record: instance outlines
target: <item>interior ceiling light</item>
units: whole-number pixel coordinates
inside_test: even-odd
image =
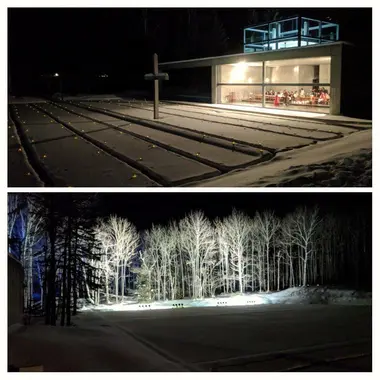
[[[247,68],[247,66],[246,62],[240,62],[236,64],[235,64],[230,74],[230,83],[235,83],[242,82],[245,80],[245,76]]]

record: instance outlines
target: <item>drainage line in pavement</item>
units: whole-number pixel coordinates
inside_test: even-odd
[[[95,121],[100,124],[103,124],[116,130],[156,145],[162,147],[162,148],[195,161],[200,162],[206,165],[214,168],[218,170],[223,174],[229,173],[235,170],[248,168],[263,162],[268,161],[274,157],[270,153],[266,153],[260,156],[261,157],[250,162],[232,166],[228,166],[214,162],[202,157],[192,155],[192,154],[161,142],[157,141],[127,130],[121,128],[108,123],[77,112],[63,106],[57,103],[50,103],[59,107],[64,110],[87,119]],[[211,173],[210,175],[201,175],[197,177],[188,178],[178,181],[172,183],[172,185],[181,186],[200,181],[201,180],[211,179],[220,175]],[[72,106],[82,109],[88,109],[75,104],[69,104]],[[169,131],[162,131],[166,133],[178,135]],[[207,141],[205,144],[213,146],[215,145]],[[90,110],[102,114],[102,112],[95,110]],[[233,149],[222,147],[222,149],[232,150]],[[109,115],[108,116],[118,119],[117,117]],[[152,127],[147,127],[153,129]]]
[[[73,102],[68,103],[91,111],[95,111],[110,116],[123,120],[142,125],[151,128],[159,130],[204,143],[204,137],[199,136],[202,135],[211,138],[216,139],[221,141],[206,141],[207,144],[218,146],[226,149],[233,150],[246,154],[256,156],[261,156],[257,153],[248,148],[254,148],[262,151],[261,157],[269,155],[271,159],[275,154],[276,150],[271,148],[265,147],[259,144],[256,144],[245,141],[220,136],[206,132],[201,132],[163,122],[162,121],[154,122],[140,118],[124,115],[117,112],[91,106],[87,106],[83,104],[79,105]],[[231,143],[239,144],[243,146],[235,146],[231,149]],[[268,153],[264,153],[265,149]]]
[[[28,161],[30,165],[36,173],[41,182],[45,185],[49,187],[60,186],[67,186],[64,182],[55,178],[46,169],[39,158],[38,155],[23,129],[22,125],[15,114],[13,107],[11,107],[11,117],[14,124],[19,139],[21,143],[21,149],[24,149],[25,154]]]
[[[164,149],[198,162],[205,164],[218,170],[222,172],[222,173],[226,173],[234,169],[240,168],[246,166],[246,164],[239,165],[234,167],[228,167],[224,165],[216,163],[205,158],[195,156],[192,154],[182,150],[153,139],[146,137],[122,128],[111,124],[107,122],[99,120],[64,107],[55,103],[51,103],[71,113],[107,126],[121,132],[150,143],[161,147]],[[249,165],[257,163],[254,161],[247,164]],[[79,108],[81,107],[74,105]]]
[[[172,116],[179,116],[184,118],[197,120],[211,123],[222,124],[245,129],[266,133],[271,133],[280,135],[293,137],[300,138],[313,141],[328,141],[343,137],[342,134],[331,132],[325,132],[333,135],[330,137],[322,138],[302,136],[302,135],[291,133],[276,131],[257,127],[247,126],[240,124],[222,121],[218,121],[205,119],[198,117],[182,115],[178,115],[170,112],[161,110],[160,113],[165,114]],[[144,110],[151,111],[151,110],[146,108],[128,104],[124,103],[126,105],[131,108]],[[297,127],[285,126],[283,128],[290,128],[297,129]],[[249,123],[254,123],[254,121],[246,120],[242,121]],[[279,125],[268,123],[262,123],[276,126],[280,126]],[[312,130],[308,130],[304,128],[305,131],[312,133]],[[190,111],[177,110],[183,112],[192,112]],[[216,117],[221,117],[220,115],[216,115]],[[232,118],[232,119],[240,120],[236,118]],[[214,114],[210,116],[215,117]]]
[[[34,104],[33,106],[53,119],[77,135],[86,140],[113,157],[129,165],[135,169],[146,175],[151,179],[162,186],[169,187],[172,185],[168,181],[158,174],[145,166],[130,158],[120,153],[115,151],[104,144],[82,132],[80,132],[56,116],[42,108]]]

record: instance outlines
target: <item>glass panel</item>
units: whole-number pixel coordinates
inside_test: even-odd
[[[245,29],[245,43],[248,44],[250,43],[255,44],[260,44],[267,41],[268,39],[268,24],[264,24],[266,25],[257,26],[250,28]]]
[[[252,30],[246,30],[246,43],[253,43],[251,44],[260,43],[266,41],[266,33],[260,32],[262,31]]]
[[[245,62],[241,62],[235,64],[221,65],[219,83],[244,83],[251,84],[262,83],[262,62],[251,62],[247,63]]]
[[[321,22],[317,20],[308,19],[306,18],[302,18],[301,21],[301,36],[308,37],[316,38],[320,39],[320,24]]]
[[[318,44],[320,43],[320,40],[315,38],[307,37],[302,37],[301,40],[301,46],[306,46]]]
[[[275,40],[281,38],[295,37],[297,40],[298,34],[298,18],[295,18],[291,19],[280,21],[270,23],[269,26],[270,39]]]
[[[331,101],[330,96],[330,86],[317,86],[319,85],[312,86],[290,85],[283,86],[279,85],[271,85],[265,87],[265,107],[276,107],[298,110],[311,110],[325,113],[327,112]]]
[[[326,40],[335,41],[338,39],[337,30],[338,30],[338,26],[335,24],[330,23],[326,22],[322,22],[321,34],[321,38]]]
[[[288,37],[290,38],[285,38],[279,39],[275,41],[271,41],[269,45],[269,50],[274,50],[286,48],[298,47],[298,41],[297,39],[293,37]]]
[[[221,85],[217,87],[220,89],[220,103],[225,104],[251,104],[257,106],[262,106],[262,86],[237,86]]]
[[[261,45],[256,45],[248,44],[244,46],[244,53],[249,53],[262,51],[267,50],[267,44]]]
[[[321,83],[330,84],[330,65],[331,57],[317,57],[315,58],[293,59],[289,60],[271,61],[267,61],[265,64],[265,83],[271,83],[306,84]]]
[[[281,22],[282,28],[282,37],[298,37],[298,18],[292,18],[294,19],[285,20]]]

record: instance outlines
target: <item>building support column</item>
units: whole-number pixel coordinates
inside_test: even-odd
[[[341,92],[342,70],[342,46],[340,45],[334,49],[331,58],[331,68],[330,81],[331,85],[330,94],[330,114],[335,115],[341,115]]]
[[[298,47],[301,47],[302,31],[302,18],[300,17],[299,16],[297,22],[298,30],[298,34],[297,38],[298,42]]]
[[[218,100],[217,93],[217,75],[218,67],[214,65],[212,66],[211,67],[211,103],[213,104],[217,104]]]
[[[265,108],[265,61],[263,61],[262,64],[262,107]]]

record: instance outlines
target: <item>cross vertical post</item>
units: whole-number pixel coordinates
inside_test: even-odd
[[[155,53],[153,56],[153,61],[154,65],[153,69],[153,73],[145,74],[144,77],[145,80],[154,80],[154,119],[158,119],[159,117],[159,81],[162,80],[169,80],[169,75],[166,73],[159,73],[158,66],[158,55]]]
[[[155,77],[154,82],[154,119],[158,119],[159,117],[159,81],[157,77],[158,73],[158,56],[155,52],[153,56],[154,66],[154,70],[153,72]]]

